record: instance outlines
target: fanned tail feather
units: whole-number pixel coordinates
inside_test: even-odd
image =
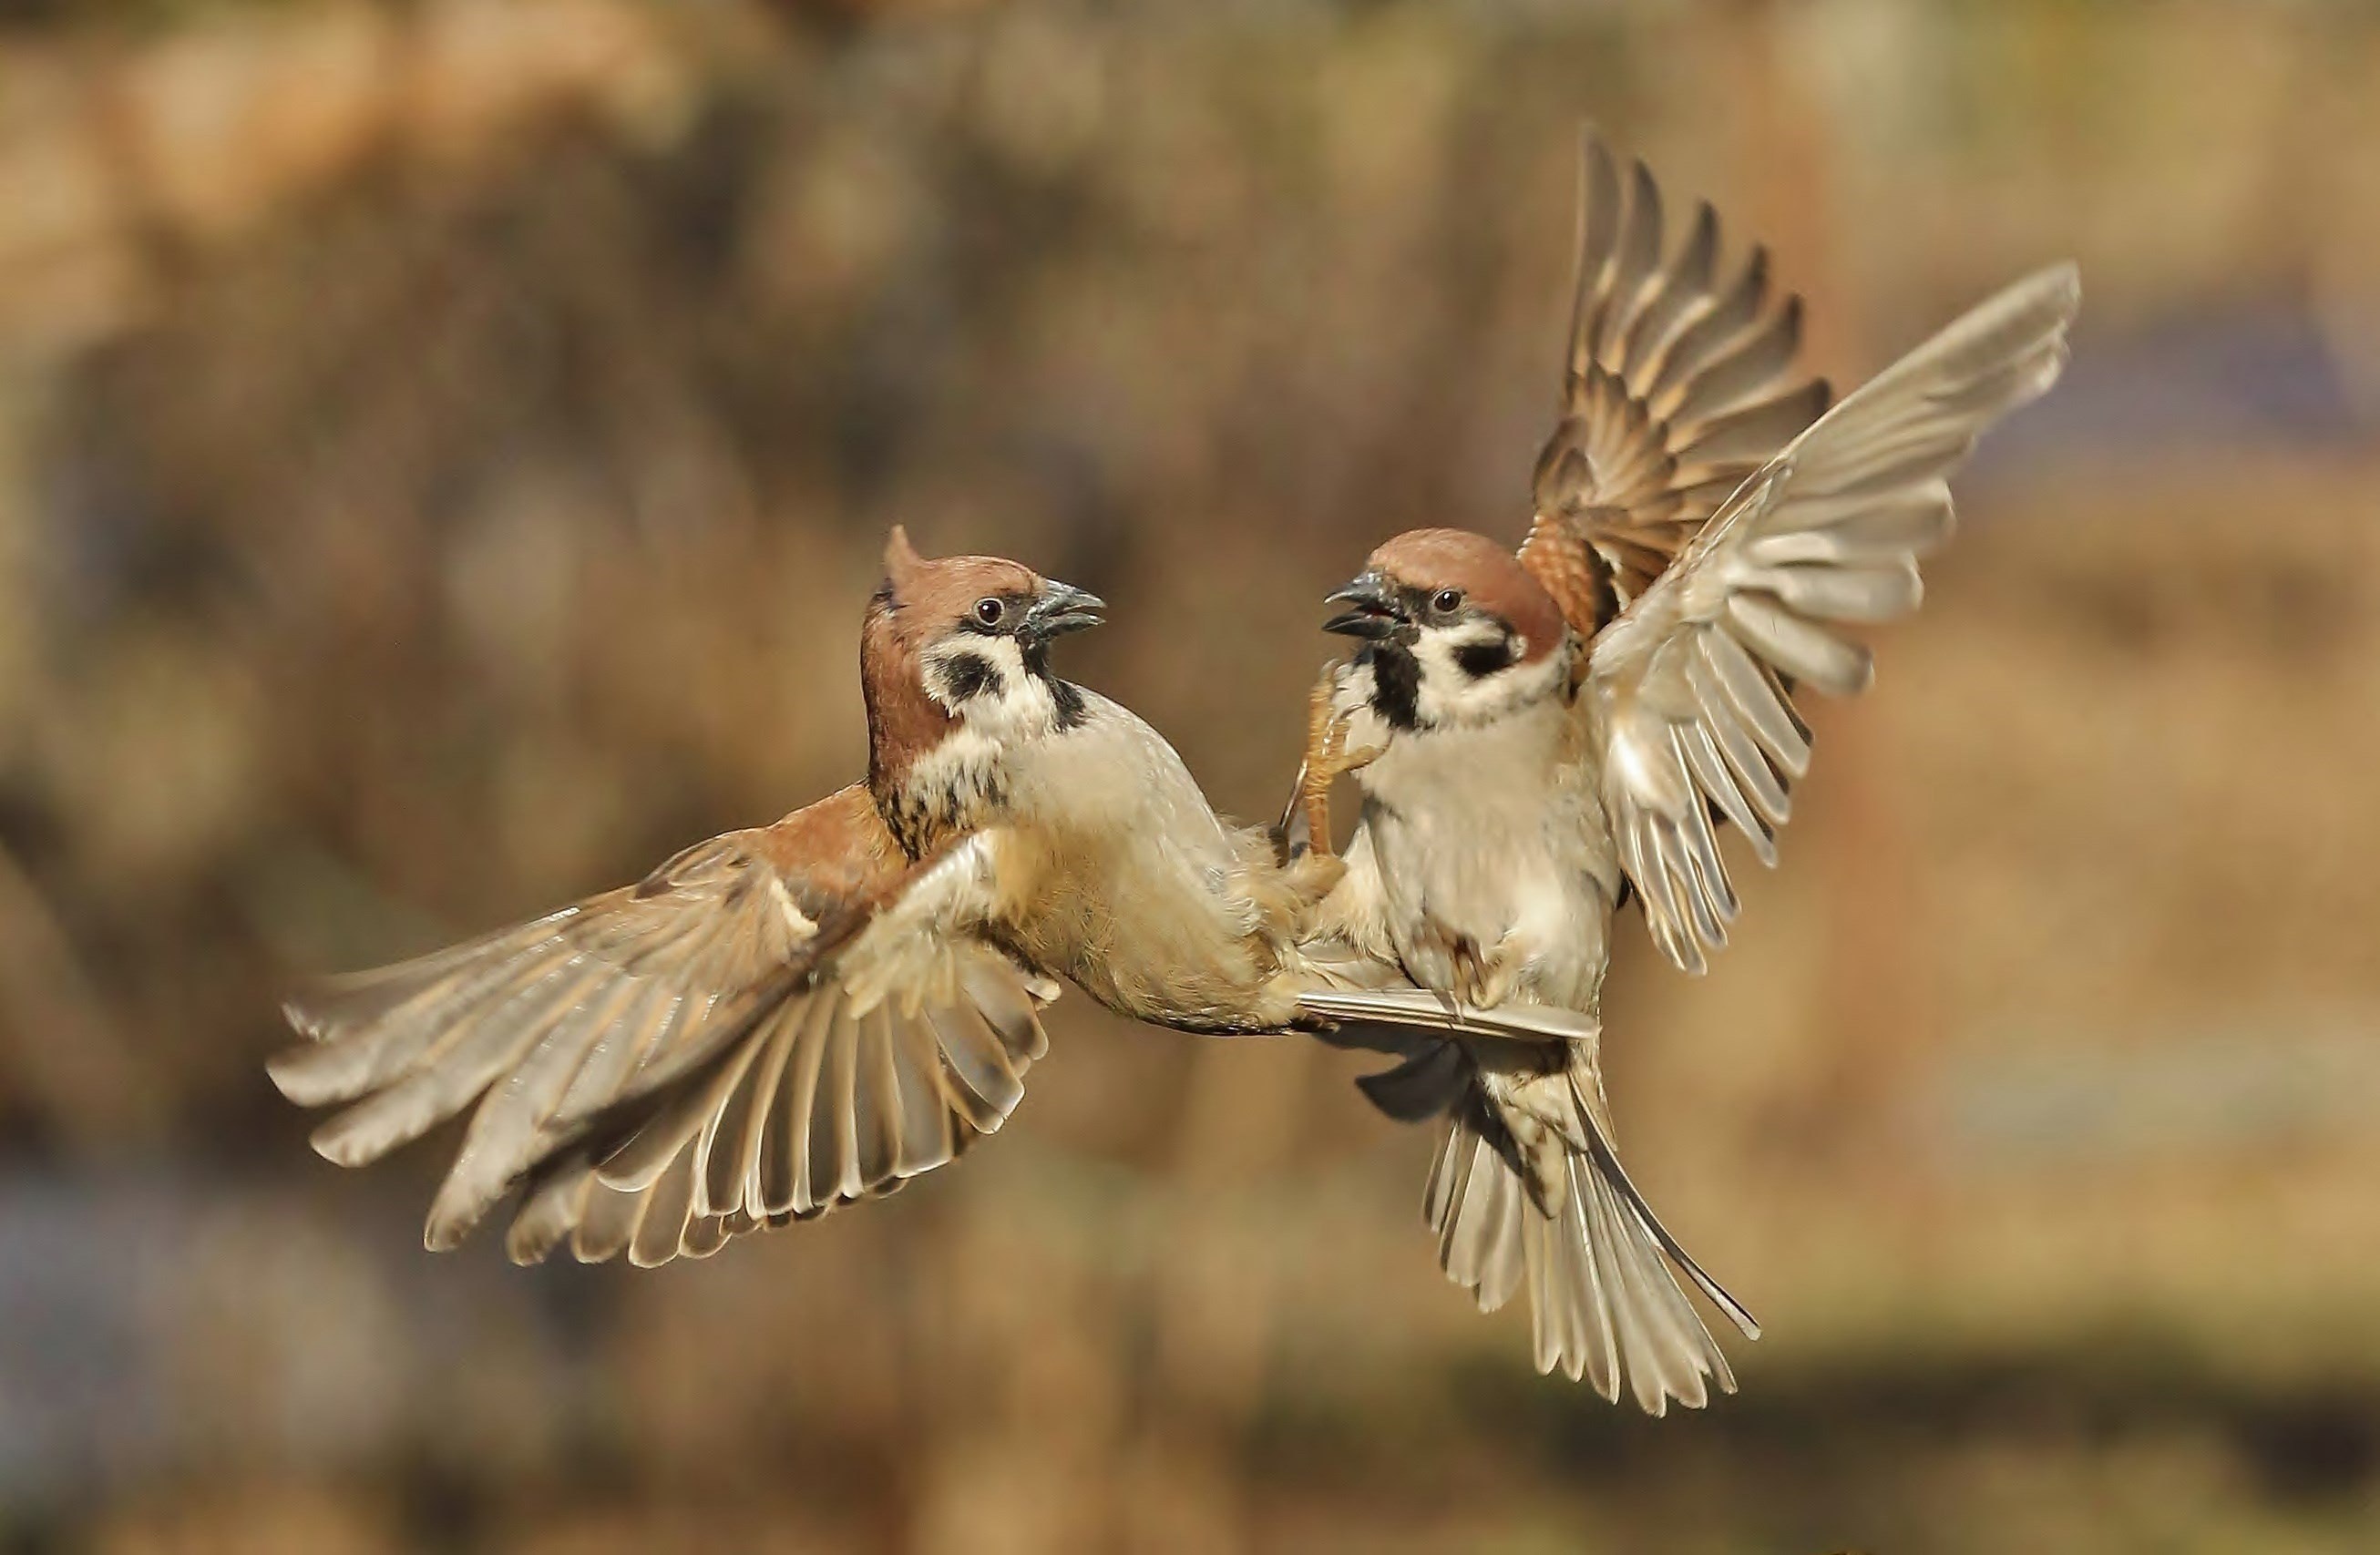
[[[1510,1004],[1482,1010],[1427,990],[1403,989],[1317,992],[1300,1001],[1309,1012],[1358,1025],[1324,1034],[1327,1040],[1402,1053],[1402,1063],[1358,1082],[1378,1106],[1400,1121],[1445,1118],[1423,1206],[1444,1270],[1488,1312],[1500,1308],[1526,1285],[1537,1369],[1587,1381],[1615,1402],[1624,1382],[1647,1414],[1663,1415],[1671,1400],[1694,1408],[1737,1385],[1726,1356],[1678,1281],[1680,1273],[1750,1340],[1760,1335],[1754,1317],[1693,1259],[1659,1221],[1621,1166],[1602,1120],[1593,1057],[1600,1028],[1589,1016],[1552,1007]]]

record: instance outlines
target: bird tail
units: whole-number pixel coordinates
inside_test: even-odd
[[[1623,1378],[1642,1408],[1659,1416],[1672,1398],[1692,1408],[1706,1403],[1711,1381],[1729,1393],[1737,1386],[1727,1358],[1677,1279],[1681,1272],[1750,1340],[1760,1334],[1755,1318],[1692,1258],[1655,1216],[1612,1149],[1595,1068],[1596,1023],[1576,1013],[1512,1004],[1486,1012],[1455,1005],[1436,1024],[1463,1039],[1409,1039],[1394,1045],[1406,1061],[1357,1083],[1383,1112],[1404,1122],[1443,1116],[1444,1131],[1426,1193],[1425,1216],[1437,1236],[1441,1268],[1488,1311],[1500,1308],[1526,1282],[1538,1369],[1589,1380],[1607,1399],[1617,1400]],[[1391,1048],[1379,1028],[1359,1035],[1343,1027],[1328,1038],[1353,1045]],[[1371,1009],[1366,1014],[1413,1028],[1415,1011]],[[1547,1038],[1560,1034],[1563,1057],[1549,1068]]]

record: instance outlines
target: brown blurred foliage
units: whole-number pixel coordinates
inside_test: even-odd
[[[1054,1549],[2363,1549],[2380,1539],[2380,1222],[2370,1205],[2380,1082],[2380,18],[2352,5],[1683,1],[1054,5],[468,0],[49,4],[0,8],[0,1548],[99,1551]],[[1847,383],[2019,269],[2073,255],[2089,299],[2067,383],[1984,450],[1924,616],[1889,635],[1875,695],[1817,712],[1820,757],[1779,874],[1752,881],[1738,948],[1689,985],[1623,934],[1608,1016],[1619,1111],[1639,1176],[1686,1240],[1768,1323],[1734,1400],[1654,1423],[1529,1373],[1520,1318],[1482,1318],[1436,1273],[1415,1217],[1425,1142],[1366,1114],[1341,1056],[1130,1029],[1068,1001],[1022,1117],[993,1147],[896,1199],[668,1270],[507,1270],[492,1246],[433,1260],[417,1243],[435,1150],[357,1176],[323,1167],[261,1075],[279,989],[302,970],[381,960],[618,881],[708,831],[769,819],[855,774],[863,757],[852,632],[891,521],[935,550],[1005,550],[1116,602],[1066,666],[1166,728],[1226,808],[1269,812],[1292,763],[1322,594],[1382,535],[1422,520],[1514,532],[1555,385],[1574,125],[1588,115],[1776,248],[1826,369]]]

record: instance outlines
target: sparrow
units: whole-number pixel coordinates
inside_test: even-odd
[[[1633,896],[1664,956],[1697,975],[1738,911],[1717,832],[1731,824],[1767,864],[1811,746],[1792,697],[1800,685],[1848,696],[1868,684],[1871,658],[1838,627],[1900,616],[1920,601],[1918,561],[1951,532],[1949,479],[1985,428],[2054,383],[2080,293],[2071,264],[2042,270],[1978,306],[1828,410],[1825,383],[1793,375],[1799,303],[1765,310],[1766,261],[1758,249],[1731,285],[1714,284],[1718,221],[1706,204],[1665,265],[1658,190],[1639,161],[1623,202],[1611,154],[1589,135],[1563,416],[1536,466],[1535,518],[1518,553],[1475,533],[1437,528],[1401,534],[1374,552],[1325,626],[1364,645],[1317,688],[1342,722],[1317,734],[1300,794],[1305,832],[1329,822],[1311,804],[1318,774],[1353,770],[1363,801],[1342,881],[1320,910],[1326,932],[1475,1007],[1556,1006],[1583,1017],[1584,1034],[1544,1045],[1466,1039],[1380,1044],[1406,1061],[1366,1083],[1375,1101],[1396,1117],[1445,1119],[1425,1206],[1447,1272],[1491,1310],[1528,1282],[1538,1369],[1584,1376],[1614,1402],[1623,1378],[1649,1414],[1736,1386],[1725,1356],[1663,1260],[1682,1272],[1750,1339],[1759,1328],[1645,1210],[1620,1166],[1599,1068],[1599,1000],[1616,911]]]
[[[516,1262],[537,1262],[565,1243],[582,1261],[625,1254],[638,1266],[714,1252],[731,1237],[891,1192],[1001,1128],[1048,1042],[1038,1015],[1067,979],[1109,1009],[1158,1025],[1215,1035],[1318,1029],[1339,1018],[1305,1006],[1307,994],[1338,990],[1369,1021],[1417,1020],[1482,1032],[1526,1027],[1463,1012],[1327,942],[1305,952],[1312,912],[1344,869],[1324,852],[1283,862],[1264,833],[1221,821],[1170,743],[1125,708],[1052,673],[1050,643],[1102,621],[1102,601],[1002,558],[922,558],[896,527],[861,628],[859,661],[869,737],[867,778],[770,824],[698,842],[634,883],[419,959],[323,981],[288,1001],[285,1015],[307,1041],[271,1061],[270,1077],[293,1102],[344,1107],[313,1133],[315,1149],[341,1165],[362,1165],[468,1112],[461,1147],[428,1213],[426,1245],[452,1248],[518,1187],[506,1248]]]

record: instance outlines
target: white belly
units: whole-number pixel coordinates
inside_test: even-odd
[[[1461,991],[1460,958],[1468,954],[1510,976],[1510,994],[1593,1013],[1597,1003],[1618,881],[1600,804],[1565,764],[1565,712],[1550,705],[1542,715],[1500,721],[1484,728],[1457,728],[1399,735],[1380,759],[1358,775],[1366,796],[1364,823],[1380,876],[1386,931],[1410,971],[1435,986]]]

